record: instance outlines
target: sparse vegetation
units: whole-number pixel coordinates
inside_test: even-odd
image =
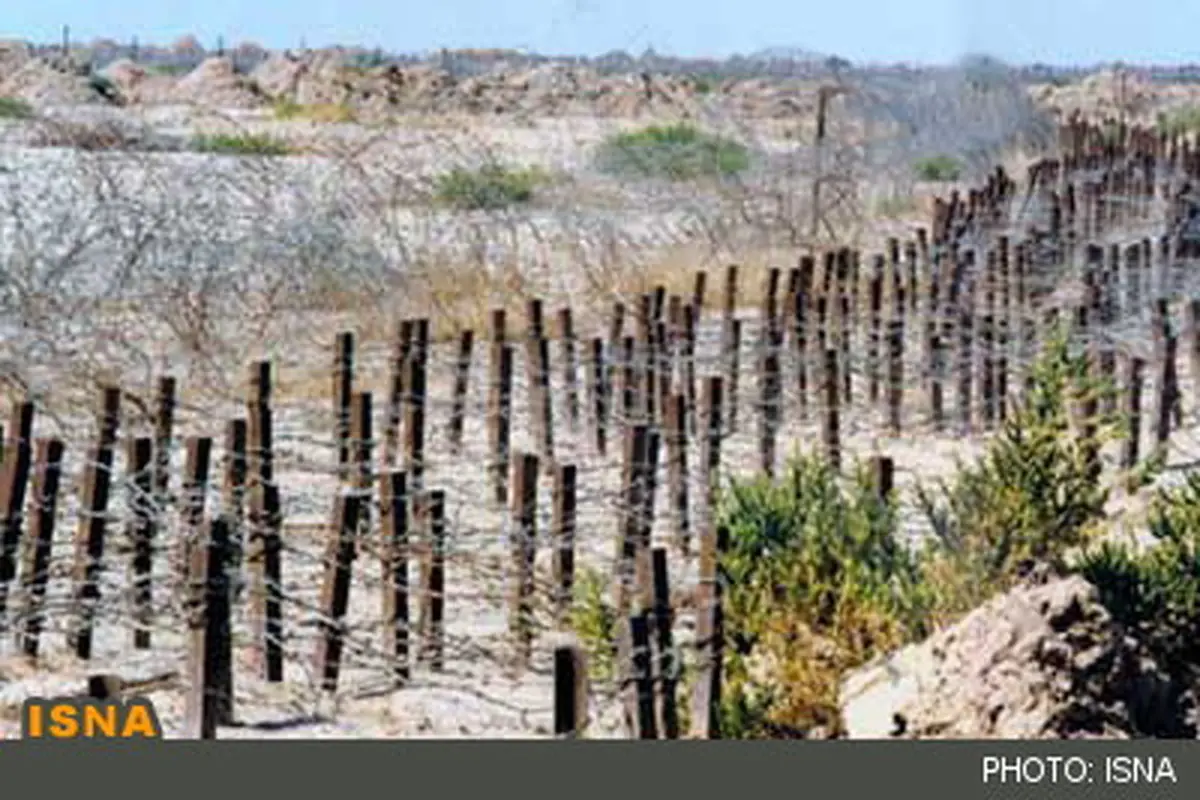
[[[893,509],[878,500],[865,475],[845,489],[834,472],[821,458],[801,457],[793,461],[778,483],[764,478],[735,482],[723,496],[720,513],[730,535],[729,550],[722,563],[727,594],[727,691],[723,699],[723,734],[731,738],[800,737],[813,727],[838,728],[837,676],[874,656],[923,632],[926,599],[917,558],[898,542]]]
[[[594,681],[602,682],[612,679],[615,673],[616,643],[616,612],[607,599],[606,592],[609,584],[599,572],[585,569],[576,576],[573,601],[569,619],[571,627],[578,637],[587,655],[589,678]]]
[[[0,119],[20,120],[29,118],[33,116],[33,109],[31,105],[22,99],[13,97],[0,97]]]
[[[659,177],[674,180],[688,180],[705,177],[729,177],[745,171],[750,165],[750,154],[746,147],[733,139],[705,132],[690,124],[680,123],[666,126],[652,125],[637,131],[618,134],[603,142],[598,154],[598,162],[601,169],[612,174],[646,177]]]
[[[815,728],[837,731],[840,677],[875,656],[928,635],[935,627],[950,623],[992,595],[1013,585],[1033,563],[1064,565],[1098,528],[1106,495],[1089,466],[1088,453],[1099,435],[1074,433],[1069,423],[1069,405],[1086,386],[1079,380],[1082,363],[1061,339],[1051,340],[1035,368],[1028,403],[1010,417],[979,463],[961,468],[954,479],[920,491],[921,503],[936,535],[917,548],[901,542],[894,507],[878,498],[868,475],[860,471],[847,486],[819,457],[798,457],[778,481],[761,478],[733,482],[722,498],[719,514],[730,533],[729,549],[722,563],[727,594],[727,689],[723,710],[724,735],[734,738],[802,737]]]
[[[1084,554],[1077,566],[1082,575],[1097,586],[1103,603],[1120,622],[1140,634],[1163,665],[1194,665],[1200,662],[1200,505],[1200,475],[1192,473],[1180,486],[1160,491],[1153,503],[1148,526],[1155,545],[1139,551],[1127,544],[1109,541],[1101,543]]]
[[[1186,106],[1158,115],[1158,129],[1170,135],[1185,135],[1200,132],[1200,106]]]
[[[959,160],[947,155],[938,155],[921,159],[915,166],[915,174],[918,180],[934,182],[945,182],[958,180],[962,174],[962,165]]]
[[[191,143],[194,151],[222,155],[261,156],[285,156],[293,153],[293,148],[287,143],[275,137],[265,134],[202,134],[195,137]]]
[[[283,99],[276,102],[273,108],[274,117],[280,121],[299,120],[326,123],[348,123],[356,121],[357,116],[353,108],[343,103],[302,104],[290,99]]]
[[[455,168],[438,176],[435,182],[435,197],[439,203],[461,210],[495,210],[532,201],[536,187],[546,182],[549,178],[542,170],[534,168],[513,168],[498,164],[488,164],[477,169]]]

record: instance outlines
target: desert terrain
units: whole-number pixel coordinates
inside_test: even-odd
[[[154,702],[169,737],[191,735],[187,704],[196,639],[176,551],[220,513],[229,513],[227,425],[248,418],[251,365],[270,362],[274,479],[279,491],[283,680],[268,680],[255,656],[262,643],[242,594],[232,608],[233,712],[216,727],[218,738],[541,737],[555,735],[555,646],[578,641],[582,632],[552,615],[555,466],[576,468],[574,577],[609,583],[626,519],[623,410],[609,406],[607,450],[599,452],[589,374],[593,341],[611,366],[622,351],[608,330],[616,302],[628,312],[622,336],[635,337],[638,302],[656,291],[691,303],[697,272],[706,274],[707,294],[689,353],[672,350],[673,388],[729,374],[726,319],[741,319],[736,419],[722,423],[717,474],[729,480],[761,472],[763,399],[758,362],[767,279],[844,247],[870,259],[934,233],[936,201],[983,185],[1000,165],[1018,188],[997,200],[999,220],[958,236],[964,250],[1049,225],[1044,194],[1028,200],[1030,166],[1066,152],[1061,129],[1073,114],[1143,127],[1184,122],[1200,102],[1200,85],[1122,69],[1046,80],[1000,64],[978,63],[929,70],[807,62],[782,75],[760,64],[726,76],[675,64],[662,71],[567,63],[515,64],[464,55],[453,66],[345,52],[249,53],[112,52],[111,47],[65,53],[13,41],[0,48],[0,371],[7,405],[5,491],[18,498],[4,541],[14,567],[0,658],[0,733],[16,737],[25,697],[80,693],[91,675],[112,674]],[[396,687],[384,631],[387,582],[379,552],[382,476],[407,462],[384,448],[398,326],[413,319],[429,322],[422,485],[445,497],[443,664],[416,661],[406,685]],[[901,430],[893,428],[884,403],[864,400],[872,368],[857,328],[840,366],[853,383],[838,420],[844,464],[891,458],[900,531],[914,543],[933,532],[915,493],[985,454],[996,425],[934,424],[923,325],[903,328]],[[514,349],[510,453],[539,453],[535,636],[529,665],[513,667],[510,619],[513,510],[492,497],[492,310],[504,308]],[[339,474],[337,347],[340,333],[353,334],[352,393],[371,397],[371,489],[343,615],[330,626],[326,581],[333,580],[340,496],[350,490]],[[176,380],[168,492],[157,497],[148,647],[136,647],[132,569],[138,489],[126,440],[156,436],[160,381]],[[68,636],[78,617],[79,548],[87,533],[102,391],[120,388],[120,415],[107,500],[91,656],[79,658]],[[712,136],[721,168],[683,180],[612,167],[605,147],[651,126]],[[63,477],[40,606],[30,599],[38,463],[19,480],[20,404],[33,404],[32,437],[63,442]],[[1184,411],[1173,425],[1158,483],[1115,491],[1105,506],[1110,531],[1140,534],[1153,490],[1184,478],[1198,451],[1193,360],[1177,375]],[[668,550],[674,646],[688,653],[697,635],[699,560],[674,548],[675,516],[663,463],[648,525],[651,545]],[[824,432],[815,385],[801,393],[797,379],[821,353],[796,350],[789,332],[772,458],[821,450]],[[544,444],[525,341],[534,298],[546,317],[553,444]],[[622,681],[597,677],[587,685],[587,737],[628,737]],[[1163,236],[1173,209],[1157,195],[1088,240],[1115,245]],[[1119,352],[1153,359],[1148,302],[1100,331]],[[694,536],[704,525],[703,427],[689,429],[685,476]],[[1028,272],[1027,292],[1066,308],[1078,279],[1074,264]],[[1165,295],[1182,321],[1196,281],[1185,259],[1164,267]],[[188,448],[206,437],[211,447],[198,526],[183,481],[196,466]],[[335,689],[322,688],[317,655],[333,627],[344,643]],[[20,636],[35,610],[42,627],[37,658],[22,653]],[[477,197],[472,179],[496,169],[503,201]],[[878,714],[858,704],[847,718],[874,734]],[[1031,364],[1030,350],[1012,351],[1012,387]],[[410,583],[414,617],[425,585],[414,558]],[[738,296],[724,294],[728,266],[738,265]],[[466,371],[459,368],[463,330],[474,340]],[[1150,369],[1144,391],[1148,409],[1162,379]],[[573,337],[561,337],[558,312],[571,309]],[[573,338],[575,366],[561,357],[563,338]],[[1104,450],[1106,469],[1117,470],[1116,443]]]

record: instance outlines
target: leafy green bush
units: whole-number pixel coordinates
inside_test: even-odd
[[[599,573],[587,569],[577,572],[574,584],[574,595],[569,617],[569,625],[580,641],[587,656],[589,679],[598,682],[608,681],[615,676],[616,644],[616,611],[606,598],[607,583]]]
[[[534,168],[515,169],[496,164],[489,164],[477,169],[456,168],[437,177],[435,188],[435,196],[440,203],[464,210],[484,210],[505,208],[514,205],[530,202],[533,198],[536,187],[547,180],[545,174]]]
[[[951,482],[939,482],[937,493],[919,485],[916,496],[935,533],[935,545],[926,552],[926,573],[941,593],[937,605],[941,617],[950,617],[968,610],[995,593],[1007,589],[1026,566],[1039,562],[1065,568],[1067,555],[1087,541],[1102,519],[1108,492],[1100,483],[1093,456],[1110,428],[1098,418],[1092,428],[1072,425],[1072,408],[1097,390],[1085,380],[1086,358],[1071,353],[1065,336],[1052,337],[1033,368],[1031,387],[1022,405],[1013,411],[979,463],[960,469]]]
[[[845,670],[859,666],[873,656],[925,632],[927,597],[916,557],[896,539],[895,510],[879,499],[865,472],[847,489],[840,484],[836,471],[817,457],[798,457],[791,462],[782,480],[776,482],[764,477],[733,483],[719,500],[719,519],[729,532],[729,543],[721,563],[725,587],[726,681],[722,712],[723,735],[730,738],[795,737],[814,727],[838,728],[838,679]]]
[[[27,119],[33,115],[33,109],[30,104],[18,98],[10,97],[0,97],[0,119]]]
[[[192,144],[192,149],[199,152],[227,155],[266,156],[284,156],[294,152],[289,144],[267,134],[207,134],[194,137]]]
[[[666,126],[650,126],[637,131],[618,134],[611,137],[602,144],[597,155],[598,166],[604,171],[612,174],[646,177],[661,177],[673,180],[688,180],[705,177],[729,177],[744,171],[750,166],[749,150],[740,143],[728,138],[704,132],[689,124],[680,123]]]
[[[1107,541],[1083,554],[1077,566],[1080,573],[1097,587],[1102,602],[1118,621],[1141,634],[1161,663],[1168,666],[1200,664],[1200,474],[1189,474],[1183,485],[1160,492],[1152,505],[1149,530],[1154,540],[1153,546],[1139,552],[1123,544]]]
[[[936,182],[954,181],[960,179],[962,172],[962,164],[956,159],[947,155],[938,155],[922,159],[915,164],[915,173],[918,180]]]

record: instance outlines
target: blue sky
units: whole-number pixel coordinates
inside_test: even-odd
[[[650,46],[663,53],[721,56],[783,46],[835,53],[856,61],[947,62],[966,52],[985,52],[1013,62],[1094,63],[1102,61],[1155,62],[1200,61],[1200,3],[1196,0],[1139,0],[1135,6],[1115,0],[795,0],[455,0],[204,0],[9,0],[0,19],[0,35],[50,42],[59,40],[62,24],[70,24],[73,39],[86,40],[97,36],[165,43],[189,31],[211,47],[221,35],[229,45],[248,38],[270,47],[321,46],[338,43],[414,53],[445,47],[524,47],[543,53],[597,54],[617,48],[636,53]]]

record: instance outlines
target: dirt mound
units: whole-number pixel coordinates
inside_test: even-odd
[[[1178,737],[1195,738],[1191,695],[1150,658],[1142,644],[1118,626],[1098,600],[1095,587],[1081,578],[1071,576],[1018,588],[989,602],[952,627],[852,674],[842,685],[843,716],[850,738],[996,738],[1000,739]]]
[[[275,53],[270,56],[251,72],[250,78],[264,94],[274,98],[287,97],[292,98],[297,91],[301,78],[309,67],[307,62],[292,55]]]
[[[176,83],[176,79],[168,75],[152,73],[129,59],[118,59],[101,71],[101,75],[111,82],[125,103],[153,105],[170,102]]]
[[[5,80],[23,66],[34,59],[35,55],[31,46],[25,42],[9,40],[0,40],[0,83]]]
[[[91,80],[77,71],[39,59],[32,59],[25,62],[11,73],[0,79],[0,96],[16,97],[35,105],[84,105],[110,102]]]
[[[1105,70],[1088,76],[1076,83],[1062,86],[1042,85],[1031,89],[1033,98],[1038,104],[1056,111],[1065,117],[1078,110],[1088,118],[1099,119],[1120,114],[1122,109],[1126,115],[1135,119],[1146,119],[1161,107],[1171,93],[1163,87],[1157,87],[1136,73],[1131,72],[1121,73],[1115,70]]]
[[[173,87],[172,98],[174,102],[229,109],[244,109],[260,107],[268,100],[255,81],[238,73],[230,59],[221,57],[213,57],[205,60],[190,73],[179,80]]]

